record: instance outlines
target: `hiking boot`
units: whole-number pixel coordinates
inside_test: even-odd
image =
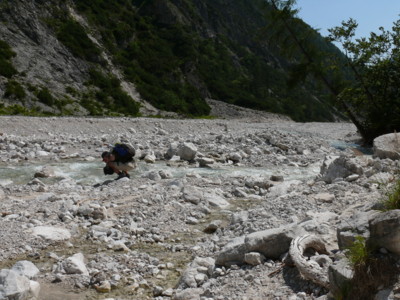
[[[119,180],[119,179],[127,177],[128,178],[130,178],[130,175],[126,173],[122,172],[120,173],[119,173],[117,178],[114,180]]]
[[[114,180],[118,180],[122,178],[127,177],[125,173],[121,172],[122,173],[119,173],[117,178]]]

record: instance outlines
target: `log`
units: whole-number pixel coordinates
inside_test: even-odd
[[[299,272],[304,279],[309,280],[317,284],[326,288],[329,288],[328,268],[332,261],[327,254],[329,254],[326,249],[325,245],[321,238],[314,235],[307,234],[293,239],[290,246],[289,253],[296,267],[298,268]],[[305,251],[310,248],[314,249],[320,255],[313,256],[309,258],[304,255]]]

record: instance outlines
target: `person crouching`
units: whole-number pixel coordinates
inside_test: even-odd
[[[125,177],[130,178],[130,175],[127,173],[132,170],[136,167],[134,161],[122,162],[117,159],[117,155],[116,155],[111,152],[106,151],[102,153],[102,159],[106,164],[106,165],[103,170],[105,175],[111,175],[115,173],[119,176],[114,180],[118,180]]]

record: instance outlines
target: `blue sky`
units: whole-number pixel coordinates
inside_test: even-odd
[[[342,21],[347,21],[350,17],[356,20],[359,25],[356,33],[356,37],[368,37],[370,32],[378,32],[381,25],[387,30],[391,30],[393,22],[399,19],[400,9],[400,0],[297,0],[297,6],[300,10],[298,16],[315,29],[320,29],[321,36],[326,36],[329,34],[327,30],[329,28],[340,26]]]

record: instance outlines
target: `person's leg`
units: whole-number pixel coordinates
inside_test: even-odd
[[[134,169],[136,166],[134,162],[120,163],[122,162],[116,162],[116,166],[115,166],[119,171],[123,172],[126,176],[126,177],[130,178],[130,176],[128,172]]]
[[[108,164],[114,171],[118,175],[117,179],[121,179],[120,178],[126,177],[130,178],[130,176],[127,172],[135,168],[135,164],[132,162],[125,163],[117,162],[109,162]]]

